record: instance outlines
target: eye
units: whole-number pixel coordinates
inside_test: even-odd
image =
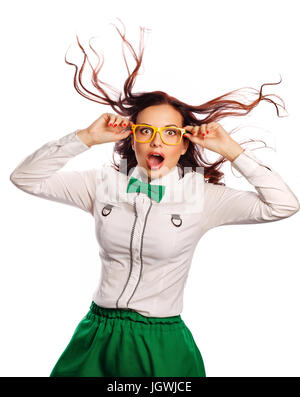
[[[141,128],[141,132],[144,134],[151,134],[152,133],[152,129],[144,127],[145,128]]]
[[[177,132],[177,131],[170,129],[166,130],[164,130],[165,134],[171,135],[171,136],[176,134]]]

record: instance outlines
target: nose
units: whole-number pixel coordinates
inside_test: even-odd
[[[152,144],[159,145],[159,144],[161,145],[163,143],[160,136],[159,132],[157,131],[151,143]]]

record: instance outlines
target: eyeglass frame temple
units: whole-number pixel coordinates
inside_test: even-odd
[[[169,127],[157,127],[141,124],[133,124],[132,123],[131,128],[133,128],[132,133],[134,136],[134,140],[135,138],[135,130],[137,126],[140,126],[151,127],[154,129],[154,133],[151,139],[147,141],[142,142],[140,141],[136,141],[142,143],[147,143],[151,142],[154,138],[157,132],[159,132],[161,139],[165,144],[174,146],[180,144],[181,141],[184,134],[186,134],[186,130],[184,128],[176,127],[174,128],[178,128],[181,132],[180,142],[179,140],[179,142],[175,144],[171,144],[165,143],[162,137],[161,133],[163,129],[167,128]]]

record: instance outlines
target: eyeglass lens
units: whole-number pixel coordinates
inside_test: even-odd
[[[165,127],[162,131],[162,137],[166,144],[175,144],[179,143],[181,136],[181,130],[175,127]],[[151,139],[154,133],[154,129],[151,127],[138,125],[135,130],[136,139],[139,141],[147,141]]]

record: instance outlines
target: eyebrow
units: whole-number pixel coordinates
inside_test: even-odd
[[[174,126],[178,127],[177,126],[176,124],[168,124],[170,125],[165,125],[165,127]],[[139,123],[142,124],[146,125],[151,126],[150,124],[144,123]]]

